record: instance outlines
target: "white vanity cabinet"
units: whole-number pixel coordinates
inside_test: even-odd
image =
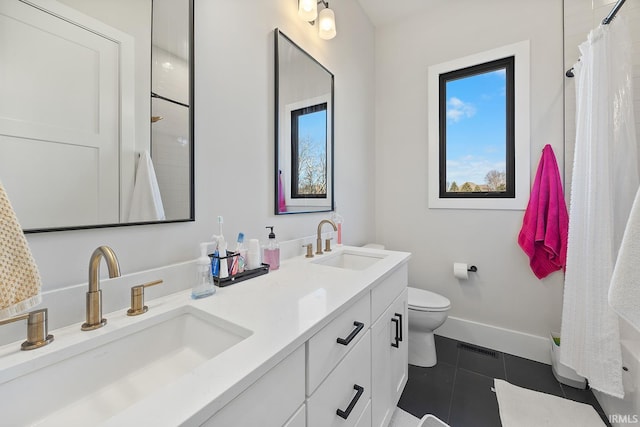
[[[365,335],[338,365],[312,395],[307,399],[307,427],[325,427],[342,426],[347,427],[356,426],[361,416],[369,404],[371,393],[370,331],[366,331]]]
[[[371,395],[370,318],[370,296],[368,292],[311,338],[307,344],[307,427],[357,426],[368,407]]]
[[[285,425],[293,427],[303,427],[299,420],[304,420],[305,378],[305,346],[302,345],[240,394],[205,422],[202,426],[213,427],[253,427],[257,426],[266,427],[279,427]]]
[[[402,263],[379,280],[366,292],[333,318],[302,345],[209,419],[204,425],[209,426],[338,427],[387,427],[407,380],[408,374],[408,344],[407,288],[408,268],[406,263]]]
[[[378,311],[385,305],[383,301],[392,302],[386,306],[383,312],[372,321],[371,333],[372,347],[371,351],[372,367],[372,427],[386,427],[389,422],[408,379],[408,309],[407,270],[406,264],[393,273],[385,280],[372,290],[372,304]]]
[[[283,427],[306,427],[306,404],[303,404],[289,420],[285,423]]]
[[[361,298],[312,337],[307,343],[307,396],[312,395],[319,385],[336,366],[355,346],[370,328],[370,298],[368,293]]]

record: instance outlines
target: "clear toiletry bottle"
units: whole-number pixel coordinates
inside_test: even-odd
[[[270,230],[267,243],[264,248],[264,252],[263,257],[264,262],[269,265],[269,270],[276,270],[279,268],[280,258],[280,251],[279,246],[276,240],[276,237],[273,231],[274,226],[269,226],[265,227]]]
[[[216,291],[212,274],[212,263],[210,258],[208,257],[207,252],[208,247],[214,243],[206,242],[204,243],[200,243],[200,256],[196,262],[196,267],[195,282],[193,286],[191,295],[193,299],[198,299],[213,295]]]

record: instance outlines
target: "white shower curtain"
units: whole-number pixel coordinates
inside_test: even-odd
[[[617,316],[608,304],[607,294],[620,243],[638,184],[638,162],[633,113],[631,61],[631,44],[626,25],[621,16],[608,25],[602,25],[590,33],[586,42],[580,45],[581,58],[574,68],[577,104],[575,153],[572,180],[568,244],[561,335],[561,362],[588,378],[591,387],[610,395],[623,397],[621,351]]]

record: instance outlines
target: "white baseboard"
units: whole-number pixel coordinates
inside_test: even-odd
[[[543,337],[468,320],[454,317],[448,317],[444,324],[436,330],[436,334],[468,343],[488,348],[532,360],[551,365],[550,350],[550,344],[549,337]]]

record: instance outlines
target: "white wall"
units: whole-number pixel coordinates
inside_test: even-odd
[[[313,234],[320,219],[329,217],[325,214],[274,216],[274,159],[273,92],[274,88],[273,29],[278,27],[335,74],[335,156],[336,200],[341,214],[345,217],[344,232],[345,243],[363,243],[373,236],[373,168],[374,88],[373,71],[374,65],[373,28],[356,2],[346,1],[332,4],[337,16],[338,36],[329,42],[317,38],[317,28],[297,19],[296,0],[215,0],[195,0],[195,68],[196,222],[30,234],[27,238],[42,275],[44,291],[86,282],[90,253],[99,245],[108,244],[116,251],[124,274],[195,258],[198,254],[197,243],[206,240],[217,229],[216,216],[223,215],[225,236],[232,241],[241,230],[249,237],[267,238],[265,225],[273,225],[280,241]]]
[[[376,28],[376,238],[390,248],[413,252],[409,273],[410,285],[441,293],[451,300],[450,318],[438,333],[548,362],[548,332],[559,330],[562,298],[562,273],[557,272],[540,282],[529,269],[528,259],[516,243],[524,211],[429,209],[427,205],[428,158],[427,151],[427,71],[429,66],[524,40],[530,40],[531,58],[531,132],[530,136],[531,177],[533,181],[543,146],[551,143],[561,168],[563,163],[563,102],[562,3],[555,0],[543,0],[532,2],[501,0],[476,1],[472,0],[435,0],[430,11]],[[478,271],[468,282],[460,282],[452,276],[452,265],[455,260],[477,265]]]
[[[636,392],[628,393],[637,389],[640,384],[640,334],[624,320],[620,317],[620,333],[622,342],[623,365],[629,369],[623,373],[626,394],[624,400],[618,399],[596,392],[596,396],[606,413],[612,416],[618,416],[638,414],[640,410],[640,395]],[[616,2],[615,0],[602,0],[595,2],[590,2],[582,0],[564,0],[564,14],[565,36],[564,41],[565,55],[565,68],[570,69],[580,56],[578,46],[585,41],[589,32],[600,24],[603,18],[607,16]],[[640,28],[637,24],[640,19],[640,0],[628,0],[620,10],[617,16],[625,17],[632,39],[632,53],[634,81],[634,109],[636,120],[637,141],[640,141]],[[566,99],[565,114],[566,164],[567,182],[570,182],[575,140],[575,79],[566,78],[565,83],[565,95]],[[619,423],[611,417],[612,425],[629,425],[625,423]]]

